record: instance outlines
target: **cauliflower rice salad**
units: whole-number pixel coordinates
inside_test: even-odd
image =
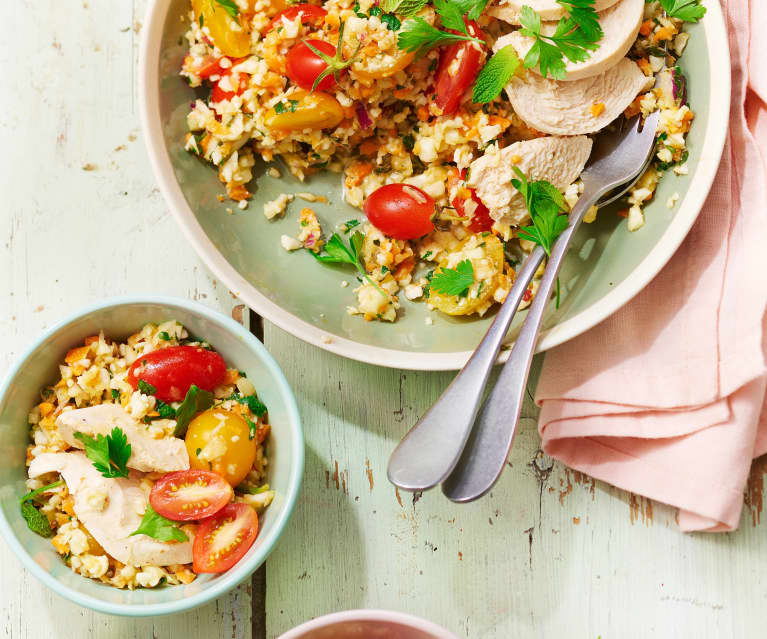
[[[86,338],[83,345],[70,349],[60,367],[60,377],[54,386],[42,388],[41,402],[30,411],[31,443],[27,450],[28,492],[21,500],[22,514],[31,530],[48,538],[72,571],[118,588],[150,588],[165,584],[188,584],[200,573],[223,572],[236,563],[252,545],[258,533],[258,513],[268,507],[274,495],[265,482],[267,465],[266,442],[270,432],[266,409],[245,373],[229,367],[204,339],[190,336],[180,323],[171,321],[158,325],[148,324],[119,344],[102,333]]]
[[[227,196],[245,210],[257,155],[266,163],[279,159],[299,180],[323,170],[342,174],[344,200],[365,214],[328,230],[311,207],[301,206],[297,236],[281,236],[285,251],[306,250],[321,262],[344,262],[357,269],[360,283],[348,311],[370,320],[395,321],[400,311],[399,293],[451,315],[481,315],[506,298],[519,264],[537,243],[551,245],[583,188],[579,178],[589,157],[594,135],[624,119],[660,110],[655,160],[628,194],[620,211],[632,232],[644,225],[643,205],[652,199],[662,173],[687,174],[686,134],[695,115],[686,102],[685,78],[677,62],[689,39],[683,23],[700,21],[706,11],[697,0],[328,0],[323,3],[294,3],[289,0],[190,0],[187,54],[181,72],[191,86],[210,90],[190,105],[185,149],[216,166]],[[263,207],[268,220],[285,214],[296,197],[311,202],[319,198],[309,193],[285,193]],[[538,287],[534,278],[524,299],[527,305]],[[594,206],[584,220],[591,223],[597,215]],[[279,178],[279,168],[271,166],[268,173]],[[678,196],[666,202],[672,209]]]

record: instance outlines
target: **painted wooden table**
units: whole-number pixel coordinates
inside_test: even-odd
[[[563,635],[571,637],[764,637],[767,531],[761,521],[765,464],[754,465],[740,531],[725,535],[683,535],[676,529],[674,510],[599,483],[554,463],[539,452],[534,408],[529,401],[507,472],[490,496],[472,505],[454,506],[437,494],[398,494],[385,479],[385,464],[393,446],[448,383],[452,375],[389,370],[346,361],[301,342],[266,323],[262,337],[294,386],[305,425],[307,460],[303,492],[290,525],[281,543],[254,580],[204,608],[176,617],[136,620],[113,618],[83,610],[44,589],[0,542],[0,621],[5,638],[271,638],[313,616],[344,609],[372,606],[407,611],[430,618],[465,638],[480,639]],[[240,318],[250,318],[238,301],[206,270],[183,240],[154,184],[138,128],[134,78],[138,38],[146,0],[7,0],[3,5],[5,35],[0,46],[0,191],[3,197],[0,218],[0,374],[39,331],[73,309],[104,296],[134,293],[169,294],[192,298]]]

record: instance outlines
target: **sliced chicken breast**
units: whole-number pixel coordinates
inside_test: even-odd
[[[192,539],[185,542],[162,542],[142,534],[130,536],[139,526],[148,503],[147,498],[137,478],[104,478],[95,468],[90,460],[81,452],[66,453],[45,453],[37,456],[29,466],[29,477],[34,478],[54,471],[60,473],[74,499],[74,512],[78,519],[105,551],[120,562],[134,566],[152,565],[161,566],[192,562]]]
[[[566,59],[566,77],[563,81],[573,81],[601,74],[618,63],[629,52],[636,38],[642,22],[645,0],[621,0],[600,14],[599,18],[604,34],[598,49],[592,52],[589,58],[582,62],[575,63]],[[509,36],[509,41],[514,47],[520,58],[524,58],[535,42],[533,38],[523,36],[517,30]],[[554,33],[557,27],[557,22],[547,22],[542,24],[542,34],[549,35]],[[532,70],[540,74],[537,66]]]
[[[472,162],[469,169],[468,185],[475,189],[479,198],[488,208],[493,219],[506,224],[517,226],[527,221],[529,214],[523,197],[510,182],[517,176],[512,167],[517,166],[531,180],[547,180],[562,191],[579,177],[589,157],[593,141],[586,136],[566,137],[553,136],[518,142],[499,150],[495,144],[481,157]]]
[[[566,12],[564,7],[554,0],[502,0],[499,3],[488,8],[487,13],[490,15],[514,25],[520,25],[519,15],[523,6],[528,5],[537,12],[543,21],[555,21],[564,16]],[[598,12],[605,10],[615,4],[619,0],[595,0],[594,9]]]
[[[56,424],[63,439],[70,445],[77,448],[84,448],[83,443],[73,436],[78,431],[93,437],[99,434],[107,436],[116,426],[123,430],[131,447],[131,455],[127,463],[128,467],[144,472],[169,472],[189,469],[189,458],[184,441],[175,437],[154,438],[147,429],[147,425],[136,420],[117,404],[102,404],[94,406],[62,412],[57,419]]]
[[[603,74],[575,81],[559,81],[543,78],[535,73],[528,73],[523,77],[514,77],[505,90],[515,111],[527,125],[542,132],[557,135],[579,135],[597,132],[609,124],[626,109],[647,84],[647,79],[636,63],[624,57],[620,62]]]

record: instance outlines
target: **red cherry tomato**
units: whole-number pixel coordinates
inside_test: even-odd
[[[322,22],[327,13],[325,9],[316,5],[301,3],[292,6],[277,14],[268,25],[266,31],[268,31],[275,27],[280,25],[284,16],[289,21],[293,21],[297,16],[301,16],[300,20],[302,24],[311,23],[318,24]]]
[[[213,573],[224,572],[234,565],[250,548],[258,534],[258,519],[254,510],[246,504],[234,502],[229,504],[212,516],[201,521],[194,538],[193,547],[193,569],[195,573]]]
[[[218,353],[195,346],[173,346],[157,350],[141,356],[132,365],[126,378],[133,388],[137,390],[140,379],[156,388],[155,397],[166,402],[183,400],[191,385],[195,385],[202,389],[210,391],[223,382],[226,374],[226,365],[222,357]]]
[[[469,42],[461,42],[443,48],[436,73],[435,90],[436,95],[435,104],[441,110],[442,114],[452,114],[457,110],[466,91],[474,82],[479,71],[483,47],[477,43]],[[466,22],[470,34],[475,37],[482,38],[482,33],[475,21]],[[457,58],[458,62],[454,64]]]
[[[432,217],[435,211],[435,204],[433,199],[426,193],[420,189],[410,185],[397,183],[382,186],[368,196],[364,204],[363,210],[371,223],[386,235],[398,239],[405,240],[418,238],[430,232],[433,228]]]
[[[459,195],[452,199],[451,203],[460,217],[465,217],[470,216],[472,219],[469,228],[474,233],[490,231],[494,222],[490,216],[489,211],[476,194],[475,190],[465,186],[462,187],[471,192],[470,198],[464,198]],[[452,190],[455,183],[465,179],[466,172],[464,168],[458,174],[457,169],[448,179],[448,190]],[[466,203],[468,199],[471,199],[476,205],[471,213],[468,213]]]
[[[286,66],[288,77],[301,88],[311,90],[316,79],[329,65],[324,61],[303,42],[299,42],[290,49],[287,55]],[[332,58],[337,49],[331,44],[322,40],[312,39],[307,41],[316,48]],[[315,90],[326,91],[332,88],[336,82],[335,77],[331,74],[323,78]]]
[[[165,474],[152,486],[149,501],[153,509],[162,516],[175,521],[186,521],[200,519],[214,515],[230,502],[233,496],[233,489],[225,479],[216,473],[206,470],[185,470]]]
[[[214,85],[211,94],[211,102],[216,103],[230,99],[236,95],[241,95],[247,89],[248,81],[248,76],[244,73],[236,73],[237,80],[229,80],[233,87],[237,86],[233,91],[222,89],[220,85],[221,79],[228,76],[233,78],[231,68],[220,72],[222,77]],[[233,61],[233,67],[238,61]]]

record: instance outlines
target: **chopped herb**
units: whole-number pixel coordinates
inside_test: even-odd
[[[212,407],[214,403],[214,397],[212,393],[206,390],[201,389],[195,385],[191,385],[183,401],[176,410],[176,426],[174,432],[175,437],[183,437],[189,424],[196,415]]]
[[[74,437],[83,443],[86,455],[103,477],[112,478],[129,476],[127,462],[131,455],[131,447],[124,432],[119,427],[115,427],[107,436],[99,434],[94,438],[79,431],[74,433]]]
[[[368,16],[361,12],[359,3],[355,3],[352,9],[356,16],[365,20]]]
[[[178,523],[165,518],[159,514],[152,508],[151,504],[148,504],[139,527],[129,535],[143,534],[163,542],[176,541],[181,542],[188,541],[188,537],[184,531],[179,528]]]
[[[474,270],[470,260],[466,259],[457,264],[456,269],[441,268],[436,272],[431,280],[430,288],[437,292],[452,296],[453,295],[464,296],[467,294],[470,287],[474,282]]]
[[[384,274],[390,271],[386,265],[382,265],[381,268],[381,273]]]
[[[382,23],[386,24],[388,29],[391,31],[397,31],[401,28],[401,23],[399,19],[392,13],[387,13],[382,15],[380,19]]]
[[[360,223],[360,221],[356,219],[346,221],[343,225],[344,227],[344,233],[347,234],[354,228],[358,226]]]
[[[233,0],[215,0],[233,19],[236,19],[239,13],[239,8]]]
[[[431,251],[427,251],[422,257],[422,259],[426,260],[427,259],[431,256],[433,252],[430,250]]]
[[[343,263],[353,265],[363,277],[385,297],[389,297],[387,293],[370,277],[362,265],[361,262],[360,250],[364,240],[364,235],[357,230],[351,235],[349,246],[346,246],[342,238],[335,232],[324,246],[325,255],[320,255],[310,251],[310,253],[317,261],[325,263]]]
[[[402,137],[403,144],[407,151],[412,152],[414,148],[415,142],[414,136],[409,133]]]
[[[202,449],[199,447],[198,447],[195,452],[195,456],[199,456],[200,453]]]
[[[236,401],[242,404],[246,404],[251,412],[258,417],[262,417],[268,410],[266,406],[260,401],[256,395],[241,396],[240,393],[236,392],[226,399]]]
[[[120,395],[119,390],[115,389],[111,389],[111,395],[112,399],[119,399],[120,397]]]
[[[688,22],[697,22],[706,14],[706,8],[700,4],[700,0],[660,0],[660,5],[666,12],[669,17]]]
[[[299,100],[289,99],[287,105],[282,102],[277,103],[274,107],[275,113],[279,114],[287,112],[295,113]]]
[[[369,16],[373,17],[374,16],[380,16],[384,13],[383,12],[382,8],[379,6],[374,6],[369,9]]]
[[[139,379],[137,386],[137,388],[142,394],[147,395],[153,395],[157,391],[156,387],[142,379]]]
[[[512,185],[524,196],[532,222],[532,226],[522,227],[518,233],[518,237],[534,242],[543,248],[547,256],[551,256],[551,249],[558,236],[568,227],[568,217],[560,213],[570,210],[561,192],[553,185],[545,180],[529,181],[524,174],[517,166],[513,168],[519,179],[511,179]],[[556,290],[556,304],[558,309],[560,301],[560,283],[557,277]]]
[[[163,331],[158,334],[159,339],[163,340],[164,341],[169,341],[172,339],[168,332],[164,331]]]
[[[52,489],[63,485],[63,480],[59,480],[54,482],[33,490],[25,494],[20,500],[22,504],[27,501],[32,500],[39,501],[39,495]]]
[[[198,18],[198,22],[201,29],[203,28],[204,24],[204,18],[201,12]]]
[[[245,416],[245,421],[247,422],[249,429],[249,440],[253,440],[256,436],[257,428],[256,424],[251,420],[246,417]]]
[[[176,410],[170,405],[166,403],[161,400],[157,400],[156,405],[156,409],[159,414],[159,417],[163,419],[174,419],[176,415]]]

